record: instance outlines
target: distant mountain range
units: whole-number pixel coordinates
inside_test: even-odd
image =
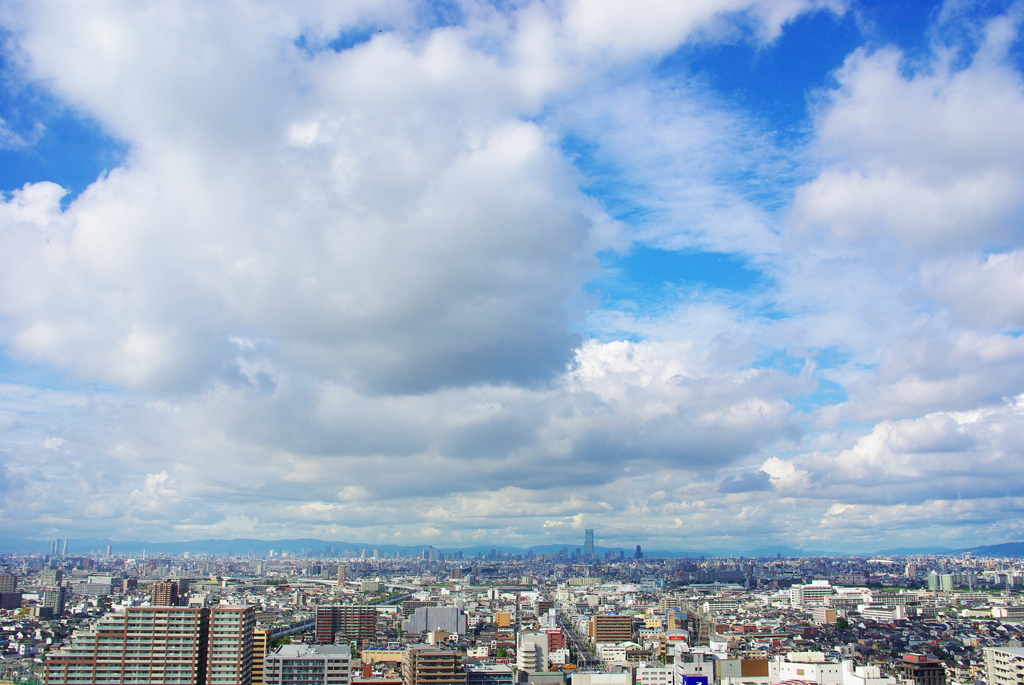
[[[183,554],[248,555],[266,556],[271,550],[299,555],[306,554],[337,556],[352,552],[379,550],[382,554],[393,555],[398,552],[408,555],[419,555],[428,545],[409,546],[362,544],[306,538],[268,541],[259,539],[215,539],[175,542],[124,541],[104,539],[68,539],[67,554],[102,553],[109,544],[116,554]],[[780,555],[785,557],[814,556],[837,556],[836,553],[797,549],[779,546],[758,548],[741,551],[722,549],[692,550],[643,550],[645,556],[659,558],[741,557],[754,558]],[[978,556],[1009,557],[1024,558],[1024,541],[960,549],[940,547],[896,548],[873,552],[878,555],[948,555],[971,554]],[[462,552],[466,557],[488,556],[492,550],[522,555],[531,550],[536,554],[553,554],[566,547],[570,553],[584,546],[578,544],[548,544],[522,548],[502,545],[454,548],[440,547],[436,549],[445,553]],[[49,553],[52,541],[18,538],[0,538],[0,552],[19,553]],[[607,551],[631,557],[636,549],[595,547],[596,556],[603,557]]]

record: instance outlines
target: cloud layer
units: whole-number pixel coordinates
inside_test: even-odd
[[[595,526],[605,544],[742,549],[773,542],[821,549],[946,540],[951,546],[1010,540],[1023,494],[1010,486],[1022,464],[1024,369],[1021,282],[1024,85],[1011,53],[1020,36],[1019,12],[936,19],[935,37],[945,21],[969,22],[972,38],[932,42],[927,60],[911,63],[896,46],[866,45],[850,54],[828,82],[807,88],[814,115],[797,147],[780,144],[769,127],[689,73],[666,78],[657,62],[682,46],[748,41],[767,51],[812,12],[844,13],[839,4],[727,0],[699,3],[583,3],[474,4],[259,2],[243,8],[182,1],[163,3],[9,3],[3,11],[10,76],[40,86],[128,148],[127,158],[74,197],[52,181],[7,189],[0,205],[0,332],[11,377],[0,389],[4,529],[26,535],[174,539],[243,535],[443,544],[564,542]],[[727,256],[759,276],[746,291],[686,278],[663,283],[652,300],[600,298],[588,284],[632,276],[606,266],[632,247]],[[38,138],[0,124],[1,139],[31,147]]]

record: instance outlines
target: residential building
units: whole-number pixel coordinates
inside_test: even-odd
[[[165,582],[154,583],[151,587],[151,605],[156,606],[175,606],[179,605],[178,587],[177,582],[169,581]]]
[[[253,633],[252,670],[251,685],[262,685],[263,681],[264,665],[264,660],[267,655],[268,649],[271,642],[270,631],[269,629],[257,627]]]
[[[267,685],[348,685],[351,680],[351,653],[349,645],[324,645],[286,644],[267,656],[264,661],[263,682]]]
[[[124,612],[103,616],[91,630],[75,633],[70,644],[49,654],[45,663],[45,684],[50,685],[77,685],[113,683],[162,685],[166,684],[213,685],[249,685],[251,672],[252,627],[255,619],[253,607],[220,606],[213,608],[163,607],[129,607]]]
[[[373,639],[376,633],[377,610],[372,607],[358,606],[336,606],[317,606],[315,621],[315,640],[317,644],[333,644],[337,642],[365,641]]]
[[[415,644],[408,647],[404,656],[402,668],[403,681],[405,685],[465,685],[467,678],[467,674],[461,667],[461,662],[459,653],[449,649],[437,647],[425,644]]]
[[[62,583],[63,573],[61,569],[45,569],[39,572],[38,584],[42,586],[49,587],[59,586]]]
[[[64,588],[59,587],[45,589],[42,594],[42,606],[46,608],[50,608],[53,616],[58,617],[63,613],[66,599],[66,593]]]
[[[590,622],[588,632],[593,644],[606,643],[618,643],[633,640],[633,616],[608,614],[593,616]]]
[[[206,652],[206,683],[212,685],[238,683],[250,683],[252,667],[253,635],[255,627],[255,607],[227,606],[218,606],[208,609],[208,640]]]
[[[1024,680],[1024,648],[1018,647],[991,647],[984,649],[987,675],[987,685],[1020,685]]]

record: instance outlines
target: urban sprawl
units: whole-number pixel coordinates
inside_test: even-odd
[[[956,684],[1019,685],[1024,682],[1023,565],[1020,559],[943,556],[711,558],[645,558],[643,554],[595,553],[591,530],[582,549],[548,554],[491,552],[472,556],[426,548],[418,555],[327,549],[234,556],[199,554],[128,556],[108,549],[88,555],[68,554],[55,542],[51,554],[0,554],[0,599],[3,647],[0,682],[51,684],[164,683],[395,685],[748,685],[937,685]]]

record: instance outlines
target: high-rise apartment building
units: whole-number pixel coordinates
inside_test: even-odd
[[[45,569],[40,572],[38,580],[39,585],[44,586],[57,586],[61,584],[62,580],[62,569]]]
[[[589,559],[594,557],[594,529],[585,529],[585,539],[584,554]]]
[[[43,607],[51,609],[53,617],[58,617],[63,613],[66,597],[64,588],[58,587],[45,589],[42,594],[42,599],[41,603]]]
[[[607,643],[618,643],[631,640],[633,636],[633,617],[626,615],[598,615],[592,617],[589,627],[589,636],[594,644]]]
[[[210,685],[228,685],[234,683],[248,684],[251,680],[253,640],[253,634],[255,627],[255,609],[250,606],[217,606],[209,609],[208,638],[206,653],[206,683]]]
[[[167,582],[160,582],[152,584],[151,589],[151,605],[156,606],[179,606],[178,584],[172,580]]]
[[[17,577],[10,573],[3,572],[5,573],[0,573],[0,593],[14,593],[17,589]]]
[[[289,644],[283,646],[265,657],[263,681],[266,685],[349,685],[351,678],[351,654],[349,645],[323,645]]]
[[[358,606],[318,606],[316,611],[315,624],[315,640],[317,644],[333,644],[337,642],[363,641],[372,640],[376,633],[377,610],[372,607]]]
[[[49,654],[45,663],[45,684],[50,685],[148,684],[155,685],[249,685],[251,676],[252,638],[255,616],[253,607],[225,606],[202,608],[154,606],[150,607],[129,607],[124,612],[103,616],[91,630],[76,632],[70,644]]]
[[[1024,648],[1016,647],[990,647],[984,649],[987,675],[987,685],[1018,685],[1024,681]]]
[[[426,644],[414,644],[408,646],[403,658],[402,675],[404,685],[464,685],[466,681],[466,673],[461,667],[461,661],[459,653],[449,649],[437,647]]]
[[[251,681],[252,685],[262,685],[263,681],[264,667],[264,660],[267,654],[271,642],[270,631],[271,630],[257,627],[254,631],[253,638],[252,669],[252,676]]]

